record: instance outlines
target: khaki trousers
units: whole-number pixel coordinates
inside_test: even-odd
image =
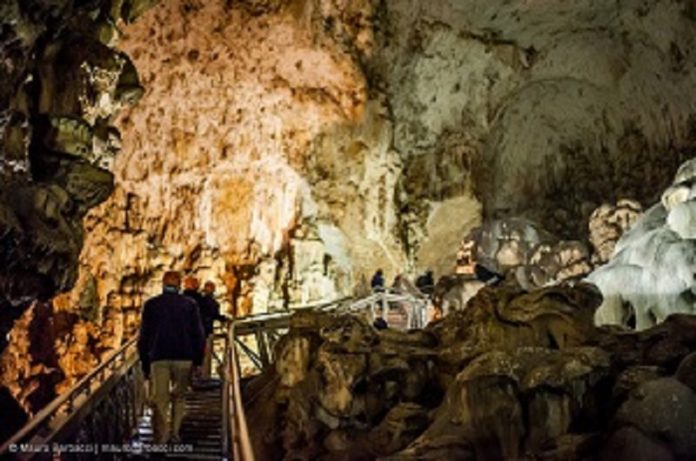
[[[171,421],[172,435],[178,438],[181,425],[185,411],[185,394],[190,384],[192,361],[162,360],[151,364],[153,414],[153,443],[158,444],[166,443],[169,439],[170,431],[169,419]],[[169,418],[171,405],[171,419]]]
[[[211,377],[212,369],[213,343],[213,339],[214,335],[211,333],[206,339],[206,346],[204,358],[203,363],[202,376],[204,379],[208,379]]]

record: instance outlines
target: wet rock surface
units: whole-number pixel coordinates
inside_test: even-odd
[[[374,330],[359,318],[306,314],[276,346],[277,366],[251,382],[246,389],[248,422],[252,433],[266,434],[253,440],[257,456],[262,459],[428,460],[445,459],[542,459],[546,460],[621,459],[634,455],[641,459],[690,459],[696,452],[693,442],[693,406],[696,393],[690,386],[696,342],[693,316],[671,316],[665,323],[640,333],[595,327],[591,320],[602,298],[594,286],[579,284],[575,287],[563,285],[528,292],[509,286],[483,288],[462,311],[455,312],[419,331]]]

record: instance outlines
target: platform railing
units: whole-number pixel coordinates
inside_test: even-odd
[[[305,310],[311,310],[341,314],[351,313],[366,316],[369,322],[373,322],[378,315],[385,316],[389,309],[402,309],[406,319],[401,328],[408,329],[423,328],[427,322],[427,309],[429,301],[427,296],[386,289],[361,298],[346,297],[327,302],[298,306],[289,310],[278,312],[249,315],[235,320],[235,334],[232,340],[239,352],[244,354],[247,364],[251,365],[252,375],[255,371],[260,371],[274,362],[274,343],[289,329],[292,315]]]
[[[101,448],[93,443],[98,440],[99,444],[123,444],[132,434],[145,402],[144,382],[137,358],[137,337],[130,339],[66,392],[59,396],[38,413],[21,429],[0,447],[0,457],[15,459],[31,459],[37,456],[47,458],[45,451],[60,459],[94,459]]]
[[[47,454],[30,451],[50,446],[50,456],[59,459],[99,459],[99,445],[125,444],[133,434],[145,404],[145,386],[137,352],[137,335],[129,340],[77,383],[34,416],[26,425],[0,447],[0,458],[17,459],[47,458]],[[259,350],[255,357],[260,369],[273,363],[273,343],[289,328],[291,314],[307,309],[340,314],[366,312],[373,319],[377,309],[384,310],[394,304],[406,305],[409,315],[406,328],[418,328],[424,326],[425,299],[415,296],[384,291],[356,300],[348,297],[326,302],[296,307],[289,311],[256,315],[223,322],[226,332],[220,339],[225,341],[222,363],[223,458],[238,461],[253,461],[254,457],[247,426],[240,386],[241,372],[239,350],[253,356],[254,352],[240,340],[241,336],[255,334]],[[80,447],[79,452],[70,452],[71,447]],[[91,445],[96,452],[83,450]]]

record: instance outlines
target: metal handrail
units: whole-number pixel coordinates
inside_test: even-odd
[[[229,322],[223,370],[223,450],[229,460],[242,461],[254,461],[254,453],[248,431],[240,386],[240,364],[236,346],[237,333],[236,328],[241,326],[246,328],[265,324],[270,321],[285,320],[289,319],[290,315],[298,311],[313,309],[323,311],[332,311],[339,308],[342,304],[353,299],[352,297],[345,297],[334,300],[292,307],[292,309],[287,311],[251,315],[239,318]]]
[[[226,340],[223,371],[223,443],[224,453],[229,455],[232,460],[255,461],[247,426],[240,388],[240,365],[236,347],[237,327],[245,329],[262,327],[267,323],[275,323],[289,320],[290,316],[299,311],[311,309],[327,312],[354,312],[381,303],[383,307],[388,302],[412,302],[415,308],[422,300],[410,293],[395,293],[388,289],[347,304],[355,298],[349,296],[330,301],[292,307],[292,310],[267,314],[252,315],[233,320],[227,319],[227,330],[224,336]],[[47,436],[42,436],[44,440],[50,440],[80,411],[75,406],[76,400],[84,395],[85,402],[99,390],[101,386],[93,386],[97,382],[104,384],[119,372],[128,372],[137,362],[137,352],[134,347],[137,342],[137,334],[124,344],[65,393],[55,399],[39,412],[21,429],[0,447],[0,455],[7,454],[12,446],[36,436],[40,429],[48,428]],[[65,408],[64,420],[54,428],[49,426]]]
[[[254,322],[286,317],[291,314],[300,311],[315,309],[326,311],[332,311],[343,303],[355,299],[351,296],[346,296],[335,300],[301,305],[291,306],[286,310],[268,313],[264,313],[252,314],[236,318],[234,322],[238,324]]]
[[[38,413],[21,429],[3,444],[0,448],[0,455],[4,455],[8,453],[11,445],[15,445],[25,440],[29,437],[35,434],[37,430],[41,428],[44,423],[49,423],[60,411],[65,405],[68,415],[74,410],[75,399],[82,394],[89,396],[93,394],[96,389],[92,389],[92,385],[99,375],[102,382],[107,378],[102,374],[107,368],[111,368],[113,373],[117,364],[116,362],[120,360],[120,365],[124,365],[131,356],[126,357],[127,352],[137,341],[137,334],[114,352],[103,362],[94,369],[73,386],[65,393],[56,398]],[[133,366],[138,361],[134,361],[128,365],[127,369]]]
[[[223,445],[224,453],[228,455],[230,460],[241,461],[254,461],[254,455],[248,431],[239,383],[240,379],[239,370],[239,359],[236,352],[235,339],[235,321],[229,323],[225,358],[223,392]]]

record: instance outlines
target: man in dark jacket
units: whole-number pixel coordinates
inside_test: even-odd
[[[433,276],[433,270],[428,269],[425,273],[418,277],[415,283],[417,288],[423,293],[429,295],[433,293],[434,286],[435,284]]]
[[[205,330],[206,320],[203,310],[203,298],[202,294],[198,291],[200,283],[198,279],[192,276],[189,276],[184,279],[184,287],[183,294],[191,299],[195,302],[199,309],[199,313]]]
[[[371,280],[371,285],[372,291],[376,293],[385,291],[385,282],[383,273],[383,269],[378,269],[373,276]]]
[[[220,314],[220,307],[214,296],[215,292],[215,285],[212,281],[208,281],[204,284],[203,295],[199,303],[206,339],[206,346],[203,364],[203,368],[202,373],[204,378],[210,378],[211,372],[213,349],[213,340],[214,320],[220,320],[224,318]]]
[[[179,272],[169,271],[163,277],[163,293],[148,300],[143,307],[138,349],[142,366],[146,379],[151,380],[153,411],[153,441],[157,444],[170,440],[174,442],[179,441],[179,432],[184,413],[184,395],[190,383],[192,365],[197,368],[202,364],[204,343],[203,330],[198,308],[192,300],[178,293],[181,281]],[[171,416],[171,439],[169,435],[168,415],[170,403],[172,407]]]

